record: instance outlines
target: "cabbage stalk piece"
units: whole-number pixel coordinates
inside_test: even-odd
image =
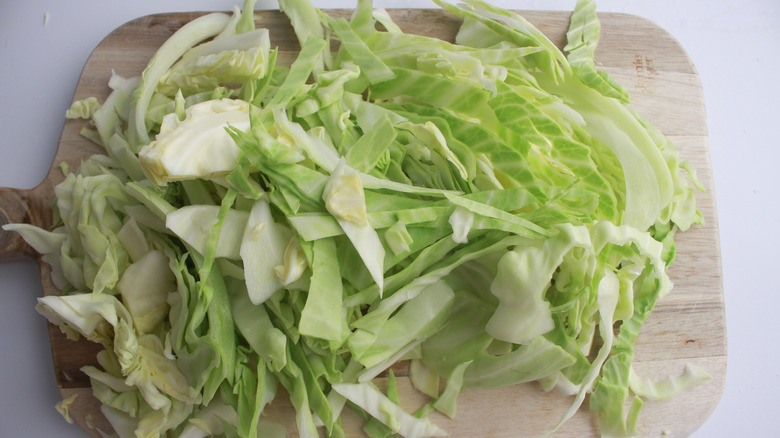
[[[178,116],[172,113],[165,116],[158,135],[153,141],[141,149],[139,156],[145,172],[151,180],[160,185],[170,182],[198,178],[211,178],[227,175],[235,166],[241,151],[226,130],[229,126],[242,131],[249,131],[249,103],[241,100],[226,98],[199,103],[187,108],[184,120],[179,120]]]
[[[285,262],[285,253],[293,233],[285,226],[275,222],[271,214],[270,206],[267,200],[260,198],[253,206],[246,224],[240,244],[239,252],[244,268],[246,285],[250,299],[253,304],[261,304],[284,286],[281,279],[277,274],[277,267],[283,266]],[[297,276],[303,274],[299,270]]]
[[[124,313],[125,318],[130,316],[114,296],[106,294],[99,295],[82,293],[64,296],[47,296],[39,298],[35,309],[54,324],[60,326],[69,337],[76,338],[80,335],[95,342],[109,344],[111,339],[109,329],[117,324],[120,317],[118,313]]]
[[[175,278],[168,265],[168,258],[161,251],[152,250],[135,262],[128,266],[117,285],[117,290],[121,293],[122,300],[130,313],[136,328],[140,333],[149,333],[162,321],[167,317],[169,307],[167,303],[168,294],[175,290]]]
[[[362,181],[359,173],[348,166],[342,158],[329,178],[323,194],[327,209],[332,214],[351,241],[369,272],[381,291],[383,287],[385,250],[376,231],[368,222],[367,218],[365,198]]]

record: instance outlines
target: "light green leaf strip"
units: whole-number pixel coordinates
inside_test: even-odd
[[[211,270],[213,267],[222,227],[224,220],[234,203],[238,193],[234,189],[230,189],[223,199],[217,217],[217,222],[209,231],[203,256],[203,262],[199,272],[201,279],[211,277]]]
[[[217,348],[220,359],[219,365],[209,371],[203,390],[203,397],[206,404],[215,394],[223,380],[233,382],[236,357],[236,342],[235,329],[227,289],[222,275],[218,267],[213,265],[207,268],[206,259],[196,254],[191,254],[199,272],[208,272],[208,277],[200,279],[199,284],[201,299],[207,306],[206,313],[208,324],[208,331],[207,336]]]
[[[492,127],[497,125],[493,111],[486,105],[491,94],[485,90],[467,83],[415,70],[400,68],[393,68],[395,78],[374,84],[370,88],[370,98],[375,99],[389,100],[401,96],[409,97],[414,101],[423,102],[429,105],[449,110],[459,115],[481,121],[485,126]]]
[[[573,364],[575,359],[558,346],[540,336],[508,353],[500,355],[491,355],[485,354],[479,355],[465,371],[464,380],[464,388],[493,388],[520,383],[538,380],[553,374]]]
[[[459,44],[470,45],[475,42],[477,47],[485,47],[485,41],[491,41],[484,38],[485,34],[481,32],[466,39],[462,31],[469,24],[473,25],[478,24],[486,28],[490,32],[496,34],[502,39],[520,47],[541,47],[543,51],[529,56],[535,60],[536,66],[555,79],[562,77],[570,68],[566,59],[557,47],[540,31],[532,25],[524,18],[513,12],[494,7],[482,1],[467,1],[464,6],[458,6],[452,5],[442,0],[433,0],[436,4],[463,19],[465,23],[455,40]]]
[[[590,409],[597,412],[600,431],[611,436],[632,436],[638,434],[631,416],[627,416],[624,407],[630,396],[629,389],[629,377],[631,365],[634,357],[634,344],[639,334],[640,328],[652,311],[659,297],[658,289],[635,301],[635,311],[633,316],[621,324],[620,331],[615,338],[610,356],[604,363],[600,376],[596,381],[589,399]],[[635,411],[633,416],[635,421],[639,411]]]
[[[551,232],[518,216],[485,204],[478,203],[462,196],[456,196],[447,194],[447,199],[456,206],[462,207],[475,214],[484,216],[495,219],[514,225],[513,230],[516,234],[527,237],[532,237],[549,236]]]
[[[256,0],[244,0],[243,7],[242,5],[240,17],[236,26],[236,33],[242,33],[251,31],[255,29],[255,22],[254,11]]]
[[[311,285],[307,296],[306,303],[301,314],[299,326],[301,334],[334,342],[338,344],[345,340],[348,333],[343,313],[346,311],[342,308],[342,296],[343,290],[341,279],[338,275],[340,271],[336,254],[336,247],[333,239],[321,239],[313,242],[313,257]]]
[[[377,333],[370,346],[364,348],[357,358],[364,366],[370,368],[391,357],[401,349],[413,342],[418,342],[427,338],[438,329],[442,321],[446,318],[454,298],[454,294],[451,287],[444,282],[436,282],[426,287],[418,294],[404,305],[390,318],[386,322]]]
[[[383,117],[372,126],[366,128],[363,134],[347,151],[345,156],[348,165],[363,173],[368,173],[375,168],[396,138],[396,132],[392,123],[388,117]]]
[[[416,297],[429,286],[439,281],[459,266],[469,261],[488,254],[501,251],[512,245],[522,243],[522,238],[507,237],[504,233],[497,232],[491,235],[486,235],[482,238],[465,246],[460,246],[459,250],[442,260],[434,260],[432,264],[428,266],[425,274],[418,277],[409,278],[407,282],[391,295],[387,296],[371,308],[369,312],[352,324],[352,328],[360,328],[376,334],[390,316],[405,303]]]
[[[348,52],[351,58],[360,68],[361,72],[365,74],[371,84],[376,84],[391,79],[395,77],[395,73],[376,56],[360,38],[345,19],[328,21],[328,25],[339,39],[344,50]]]
[[[469,365],[471,365],[471,361],[458,365],[448,377],[445,387],[442,393],[435,401],[433,405],[436,409],[451,418],[454,418],[456,413],[457,399],[462,389],[464,381],[464,374]]]
[[[403,32],[394,21],[386,9],[382,8],[375,8],[372,12],[372,17],[378,22],[385,28],[387,32],[399,34]]]
[[[302,91],[318,62],[321,58],[322,54],[326,47],[326,42],[320,37],[313,35],[302,44],[300,53],[290,68],[290,70],[281,86],[275,93],[267,106],[274,107],[278,106],[284,107]]]
[[[597,69],[595,63],[595,54],[599,39],[601,27],[596,11],[596,4],[590,0],[578,0],[570,19],[570,23],[566,36],[567,43],[562,50],[568,53],[567,58],[578,77],[586,84],[608,97],[613,97],[624,103],[629,103],[629,98],[627,90],[609,77],[606,73]]]
[[[634,370],[632,366],[629,371],[629,386],[632,392],[641,397],[648,400],[661,400],[673,397],[680,393],[689,387],[712,379],[711,374],[701,367],[691,364],[687,364],[682,375],[678,376],[671,376],[661,381],[653,382],[639,376]]]
[[[417,418],[405,412],[372,385],[368,383],[355,384],[345,383],[338,383],[333,385],[334,390],[388,426],[394,425],[397,432],[406,438],[418,438],[434,436],[446,436],[445,432],[427,419]]]
[[[318,11],[309,0],[279,0],[279,8],[290,20],[301,47],[303,47],[310,36],[316,37],[316,39],[325,40],[324,30],[319,20],[319,16]]]

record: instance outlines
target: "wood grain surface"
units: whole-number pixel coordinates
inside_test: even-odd
[[[643,436],[687,437],[705,421],[720,400],[726,372],[726,335],[719,241],[704,105],[700,82],[691,60],[673,37],[653,23],[639,17],[621,14],[601,14],[602,36],[596,56],[600,66],[630,91],[634,108],[669,137],[697,174],[707,191],[696,195],[706,223],[677,236],[678,255],[670,273],[675,285],[673,292],[660,302],[640,333],[634,367],[640,375],[657,379],[681,373],[688,362],[704,367],[714,378],[670,400],[646,402],[638,425]],[[459,400],[457,417],[453,421],[435,412],[431,418],[454,437],[511,437],[538,436],[553,427],[573,399],[557,393],[545,393],[534,383],[499,389],[465,391]],[[112,69],[125,77],[139,75],[154,52],[176,30],[202,12],[149,15],[124,24],[105,38],[95,49],[84,68],[74,94],[74,100],[94,96],[104,99],[110,91],[107,85]],[[46,180],[32,190],[0,189],[0,223],[23,222],[49,228],[51,221],[50,205],[54,186],[64,178],[58,164],[65,161],[74,169],[83,158],[102,150],[78,134],[85,121],[70,120],[65,122],[56,156]],[[110,430],[89,387],[89,381],[79,368],[94,363],[99,346],[86,341],[76,342],[66,340],[57,327],[50,325],[52,355],[63,399],[78,393],[69,413],[88,436],[100,437],[96,429]],[[460,21],[442,10],[389,10],[404,31],[452,40]],[[269,28],[273,45],[280,47],[280,62],[289,64],[295,57],[299,46],[286,17],[276,11],[257,11],[257,26]],[[559,46],[563,45],[570,12],[521,12]],[[584,437],[597,435],[593,414],[585,407],[554,436]],[[0,232],[0,259],[37,256],[15,233]],[[291,406],[281,394],[263,415],[287,425],[289,436],[297,436]],[[404,363],[396,367],[403,406],[412,411],[427,401],[409,384]],[[58,294],[50,279],[50,268],[39,260],[43,295]],[[361,436],[359,418],[349,414],[344,421],[348,436]],[[334,16],[349,16],[350,10],[326,11]]]

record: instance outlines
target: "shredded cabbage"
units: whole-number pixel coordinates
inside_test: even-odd
[[[139,78],[111,77],[111,94],[103,103],[90,99],[74,103],[66,116],[92,119],[95,128],[83,134],[105,147],[105,154],[91,157],[56,187],[56,228],[47,231],[24,224],[10,224],[52,267],[52,277],[64,295],[39,298],[37,310],[71,337],[83,336],[104,346],[97,367],[84,367],[103,412],[120,436],[283,436],[284,428],[262,413],[283,386],[293,403],[299,436],[344,436],[340,414],[346,406],[362,416],[369,436],[442,436],[447,433],[425,416],[434,409],[457,419],[457,398],[463,390],[539,382],[546,391],[556,386],[572,396],[572,405],[553,430],[588,403],[606,436],[633,436],[643,400],[666,398],[709,377],[705,370],[691,366],[682,374],[654,384],[636,375],[631,364],[641,325],[673,285],[666,272],[674,256],[674,234],[702,221],[693,196],[698,183],[667,138],[632,111],[628,92],[597,67],[594,57],[600,31],[594,3],[578,0],[563,51],[518,14],[475,0],[456,6],[440,0],[436,3],[462,20],[454,43],[402,32],[385,10],[373,10],[371,0],[359,1],[351,19],[329,17],[306,0],[280,0],[280,9],[289,16],[302,49],[289,67],[278,65],[268,29],[255,28],[252,0],[232,14],[208,14],[182,27],[160,48]],[[403,410],[391,364],[410,359],[410,380],[430,401],[416,414]],[[382,392],[372,380],[389,371],[387,390]]]

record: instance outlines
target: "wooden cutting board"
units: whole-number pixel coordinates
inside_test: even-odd
[[[706,223],[678,236],[678,255],[670,273],[676,287],[658,306],[640,333],[634,369],[641,375],[654,378],[680,374],[687,363],[698,364],[710,372],[714,378],[670,400],[646,402],[638,424],[643,436],[688,436],[706,420],[721,398],[726,370],[726,340],[719,240],[702,88],[694,66],[680,44],[667,32],[647,20],[632,15],[601,13],[602,37],[596,56],[602,68],[630,91],[635,109],[673,140],[684,160],[688,160],[707,190],[698,194],[698,204]],[[535,383],[494,390],[468,390],[461,395],[455,421],[435,413],[430,417],[454,437],[505,437],[538,436],[553,427],[571,402],[571,398],[556,393],[546,394]],[[177,28],[203,13],[174,13],[142,17],[117,28],[98,45],[87,62],[75,90],[74,100],[95,96],[102,100],[110,93],[107,85],[112,69],[125,77],[139,75],[154,52]],[[65,121],[58,150],[47,178],[32,190],[0,189],[0,223],[25,222],[48,228],[51,223],[50,205],[54,186],[64,178],[58,164],[65,161],[74,169],[82,159],[101,150],[78,134],[84,121]],[[72,418],[89,436],[100,437],[95,428],[110,430],[89,387],[89,380],[78,369],[94,362],[99,347],[86,341],[74,342],[65,339],[57,327],[50,325],[51,345],[57,380],[63,398],[78,394],[69,412]],[[399,9],[389,12],[404,31],[452,40],[460,21],[443,11]],[[270,29],[273,45],[279,45],[281,63],[291,63],[299,47],[286,17],[278,12],[265,11],[256,13],[258,26]],[[16,234],[0,231],[0,260],[28,256],[39,261],[43,295],[60,293],[51,283],[49,268]],[[570,12],[525,12],[521,13],[560,46],[564,43]],[[556,436],[597,436],[594,419],[586,406],[559,430]],[[285,424],[290,436],[297,436],[291,405],[280,396],[264,414]],[[410,386],[403,363],[396,368],[404,406],[413,411],[426,400]],[[360,422],[353,414],[344,419],[350,437],[359,434]],[[327,11],[336,16],[349,16],[350,10]]]

